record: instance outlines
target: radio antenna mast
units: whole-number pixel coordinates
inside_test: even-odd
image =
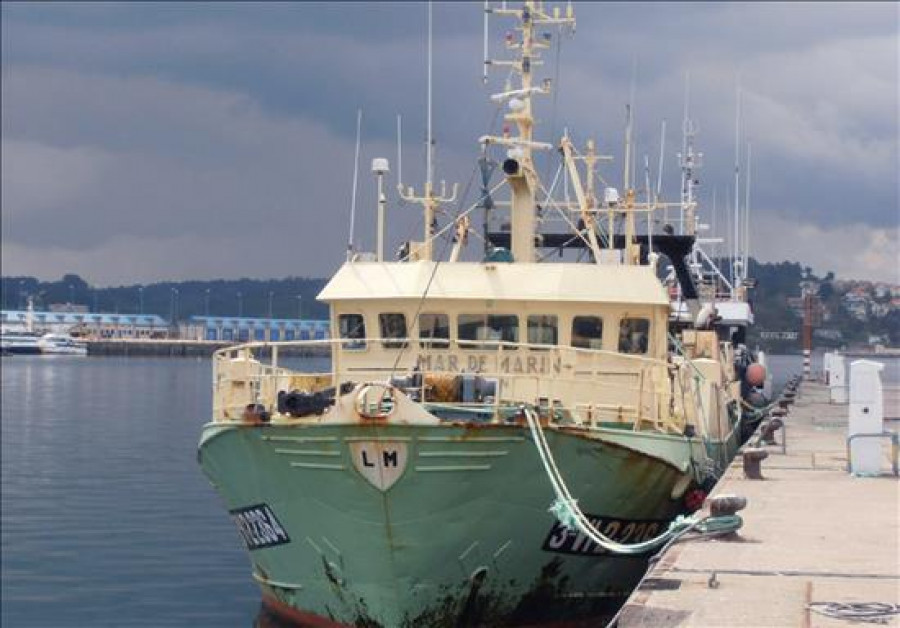
[[[432,15],[432,2],[429,0],[427,7],[427,28],[428,32],[427,51],[427,135],[426,140],[427,144],[426,159],[426,186],[430,189],[433,185],[433,155],[432,114],[432,76],[433,72],[432,55],[433,44]]]
[[[424,240],[420,243],[415,243],[415,250],[411,250],[406,259],[418,259],[431,261],[433,257],[433,248],[435,213],[440,203],[448,203],[456,200],[457,186],[453,185],[453,192],[450,196],[446,196],[446,184],[442,182],[440,196],[435,193],[434,184],[434,151],[432,98],[433,68],[432,60],[433,46],[433,12],[432,1],[427,3],[427,88],[426,155],[426,181],[423,196],[416,196],[412,188],[404,191],[402,185],[398,185],[398,190],[402,199],[406,201],[420,203],[424,209]]]
[[[350,225],[347,249],[347,260],[350,261],[353,253],[353,248],[355,225],[356,204],[357,196],[360,147],[362,111],[360,107],[357,111],[356,140],[353,179],[352,189],[351,208]]]
[[[399,113],[397,116],[397,181],[398,187],[402,187],[403,178],[402,177],[402,121],[401,116]]]
[[[655,201],[658,202],[661,195],[661,189],[664,160],[665,141],[666,129],[666,121],[664,118],[661,122],[661,130],[660,149],[658,165],[657,179]]]
[[[490,65],[489,52],[489,45],[488,41],[489,33],[489,26],[488,22],[491,11],[489,4],[489,0],[485,0],[484,5],[483,30],[483,75],[482,79],[485,86],[488,82],[488,66]]]
[[[742,264],[742,259],[740,235],[740,192],[739,188],[740,178],[740,157],[741,103],[741,90],[740,77],[738,75],[736,89],[735,141],[734,188],[734,223],[733,228],[734,246],[734,255],[733,264],[735,268],[734,275],[734,284],[735,288],[740,284],[742,276],[741,268]]]
[[[747,145],[745,182],[744,220],[744,263],[745,275],[749,270],[750,218],[750,186],[751,164],[751,144],[748,140]]]

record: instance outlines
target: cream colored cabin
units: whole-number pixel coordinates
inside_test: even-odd
[[[444,349],[458,356],[459,371],[465,369],[467,351],[476,351],[481,345],[518,344],[530,347],[506,347],[511,351],[541,351],[543,345],[602,350],[665,360],[667,351],[666,332],[669,304],[663,287],[648,267],[562,264],[453,263],[437,264],[433,262],[397,263],[357,262],[345,264],[318,297],[331,305],[332,335],[347,340],[336,357],[336,367],[341,370],[381,370],[386,362],[391,366],[399,353],[408,354],[399,364],[408,368],[419,349]]]
[[[668,388],[666,369],[669,302],[664,289],[649,267],[581,264],[437,263],[427,261],[406,263],[350,262],[343,266],[318,297],[330,304],[333,336],[344,341],[335,347],[333,369],[338,376],[356,381],[378,381],[416,369],[432,373],[475,373],[498,377],[502,399],[536,402],[543,398],[569,408],[592,406],[606,409],[607,418],[632,421],[638,416],[657,419],[666,412],[658,398],[662,388]]]

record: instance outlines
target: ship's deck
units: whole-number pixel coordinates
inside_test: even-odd
[[[631,596],[619,618],[618,627],[667,626],[848,626],[848,621],[826,617],[810,607],[826,603],[863,603],[900,604],[900,482],[890,474],[889,447],[885,444],[884,476],[875,478],[856,478],[847,473],[846,445],[848,406],[829,404],[828,389],[818,383],[802,383],[798,397],[788,416],[786,454],[780,445],[767,447],[770,456],[763,462],[763,481],[745,479],[739,455],[713,493],[747,496],[748,507],[740,513],[745,522],[738,539],[687,542],[670,548]],[[884,402],[885,429],[898,431],[900,398],[896,390],[886,390]],[[888,625],[900,625],[900,616],[894,616]],[[779,444],[784,434],[776,433]]]

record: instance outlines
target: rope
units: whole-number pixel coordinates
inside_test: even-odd
[[[871,602],[866,603],[814,602],[807,605],[810,610],[830,618],[884,625],[888,624],[892,616],[900,615],[900,605],[896,604]]]
[[[549,510],[559,522],[569,529],[576,529],[602,548],[615,554],[628,555],[637,555],[680,537],[693,530],[718,533],[737,530],[742,523],[740,517],[736,516],[700,519],[693,515],[688,517],[678,516],[670,524],[667,530],[654,538],[633,544],[624,544],[611,539],[595,528],[578,506],[561,476],[536,415],[531,408],[523,406],[523,411],[544,468],[555,494],[555,500]]]

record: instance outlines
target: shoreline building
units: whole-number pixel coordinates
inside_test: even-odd
[[[155,314],[134,314],[94,313],[72,308],[73,311],[61,311],[58,307],[50,310],[0,310],[0,323],[5,331],[26,331],[29,327],[29,317],[34,331],[46,333],[65,333],[84,338],[97,339],[164,338],[171,336],[169,322]]]
[[[330,337],[330,325],[328,320],[265,318],[217,316],[191,316],[186,323],[181,324],[181,337],[187,339],[232,342],[270,342],[300,340],[321,340]]]

